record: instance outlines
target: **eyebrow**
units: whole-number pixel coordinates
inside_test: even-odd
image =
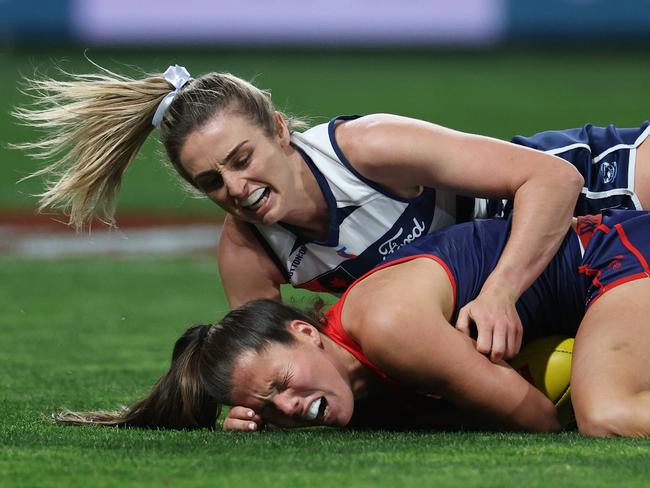
[[[229,161],[234,158],[235,155],[243,145],[249,142],[248,139],[241,142],[237,145],[230,151],[229,152],[224,159],[224,163],[228,162]]]
[[[234,158],[235,154],[239,151],[241,147],[248,142],[248,139],[243,141],[238,144],[232,149],[231,149],[225,157],[223,163],[224,164],[228,162]],[[212,176],[217,173],[214,169],[210,169],[198,174],[193,178],[195,182],[200,179],[206,176]]]

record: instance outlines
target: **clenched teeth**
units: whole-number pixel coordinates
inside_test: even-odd
[[[251,207],[258,203],[264,197],[267,187],[260,187],[252,192],[246,199],[241,202],[241,206],[247,208]]]
[[[311,421],[315,420],[318,415],[320,406],[323,399],[321,397],[311,403],[305,417],[306,420]]]

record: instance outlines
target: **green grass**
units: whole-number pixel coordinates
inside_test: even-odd
[[[293,113],[312,117],[315,123],[339,114],[389,112],[427,119],[462,130],[481,133],[507,139],[516,134],[578,126],[588,122],[600,124],[615,123],[621,126],[637,126],[648,117],[647,88],[650,84],[650,67],[644,48],[623,47],[588,51],[519,49],[471,52],[418,51],[308,51],[186,50],[89,50],[87,55],[100,64],[122,72],[135,65],[145,71],[162,71],[171,63],[185,64],[194,74],[215,70],[232,72],[272,90],[277,106]],[[180,189],[176,176],[166,169],[155,137],[151,137],[140,158],[126,177],[119,208],[190,212],[215,212],[216,208],[206,202],[192,199]],[[53,61],[70,71],[86,72],[94,68],[83,58],[82,48],[15,50],[0,46],[0,82],[4,88],[0,101],[0,142],[16,142],[34,139],[35,133],[18,126],[6,115],[12,106],[29,102],[15,89],[21,73],[31,75],[36,67],[41,72],[54,74]],[[38,181],[15,185],[16,180],[34,170],[34,164],[24,155],[4,148],[0,149],[0,206],[31,208],[35,203],[28,195],[41,189]]]
[[[212,259],[28,261],[0,257],[0,486],[21,486],[409,486],[646,486],[650,441],[584,439],[573,433],[554,436],[528,435],[308,431],[237,434],[219,432],[153,432],[90,428],[67,428],[50,424],[43,419],[58,408],[89,409],[113,408],[143,395],[168,365],[172,343],[189,324],[217,320],[227,308]],[[194,74],[219,69],[257,80],[258,85],[272,89],[275,101],[282,109],[323,120],[340,113],[394,112],[435,121],[455,128],[509,139],[513,134],[580,125],[587,122],[635,126],[648,117],[647,88],[650,84],[650,66],[644,49],[621,49],[567,52],[516,49],[495,52],[361,51],[90,50],[91,59],[116,70],[132,64],[148,71],[165,69],[169,63],[185,64]],[[5,143],[30,140],[34,134],[16,125],[7,115],[11,106],[26,102],[15,88],[20,73],[32,74],[34,67],[53,74],[52,59],[67,69],[83,73],[89,69],[80,49],[16,50],[0,46],[0,208],[32,209],[39,182],[14,183],[36,167],[23,154],[6,149]],[[179,187],[176,177],[165,169],[153,137],[127,176],[120,200],[121,209],[173,212],[217,212],[211,204],[188,197]]]
[[[526,487],[569,486],[647,486],[647,464],[650,440],[589,440],[572,433],[559,435],[351,432],[318,429],[289,432],[270,432],[237,434],[221,432],[168,432],[66,427],[49,424],[44,418],[58,408],[109,409],[142,396],[167,367],[173,342],[188,324],[216,320],[227,310],[213,261],[209,258],[161,260],[94,260],[34,261],[2,258],[0,264],[3,285],[0,289],[2,344],[0,351],[0,484],[4,487],[64,486],[68,487],[107,486],[427,486]]]

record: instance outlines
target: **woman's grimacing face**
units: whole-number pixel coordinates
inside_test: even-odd
[[[269,137],[262,129],[247,117],[227,109],[214,116],[209,122],[190,133],[180,152],[181,163],[199,189],[226,211],[239,219],[254,223],[271,224],[282,220],[290,210],[292,190],[295,186],[295,179],[288,161],[289,155],[295,152],[291,147],[289,132],[281,116],[276,114],[277,132]]]
[[[296,343],[289,345],[273,343],[259,354],[252,351],[245,352],[236,361],[232,380],[233,384],[232,400],[235,405],[241,405],[251,409],[262,416],[264,420],[280,427],[299,427],[321,425],[339,427],[346,426],[352,416],[354,405],[354,399],[348,378],[342,368],[336,364],[336,360],[321,347],[320,334],[313,326],[309,325],[312,329],[309,333],[293,332],[297,339]]]

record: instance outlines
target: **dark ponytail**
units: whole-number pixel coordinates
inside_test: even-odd
[[[200,370],[202,343],[211,326],[207,325],[198,325],[190,328],[176,341],[173,352],[171,366],[167,373],[159,379],[147,397],[136,402],[129,407],[122,407],[119,411],[78,412],[66,411],[52,415],[55,423],[79,425],[92,424],[146,428],[183,429],[213,428],[220,411],[220,405],[208,396],[202,385]]]
[[[270,343],[291,344],[296,340],[286,325],[293,320],[302,320],[318,327],[319,317],[271,300],[262,299],[252,301],[230,312],[216,326],[200,325],[191,327],[176,341],[173,351],[171,365],[167,373],[159,379],[148,396],[130,406],[114,412],[87,412],[81,413],[66,411],[53,415],[55,423],[80,425],[87,424],[149,428],[181,429],[214,428],[223,404],[231,404],[233,367],[241,354],[250,351],[261,353]]]

